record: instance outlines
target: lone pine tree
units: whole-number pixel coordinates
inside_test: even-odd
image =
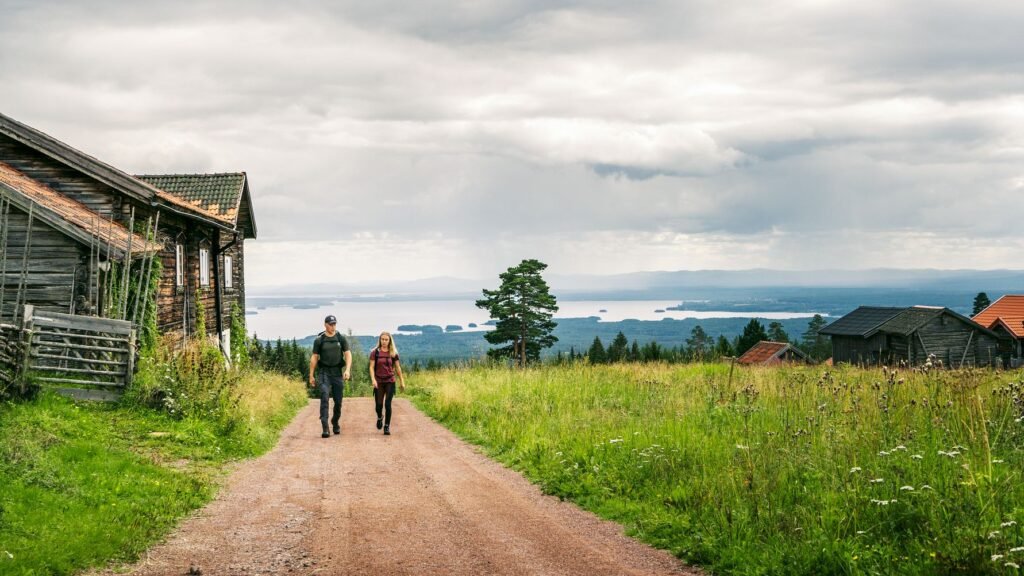
[[[555,297],[550,294],[548,285],[540,274],[548,265],[534,259],[526,259],[499,275],[501,283],[497,290],[483,290],[484,297],[476,302],[476,306],[487,310],[496,323],[495,329],[484,335],[489,343],[500,346],[488,351],[488,355],[495,358],[512,358],[518,360],[520,367],[525,367],[527,362],[539,360],[541,350],[553,345],[558,340],[552,333],[557,324],[551,317],[558,309]]]

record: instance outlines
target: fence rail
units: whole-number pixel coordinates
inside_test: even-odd
[[[130,383],[134,370],[136,333],[129,321],[108,319],[51,312],[36,311],[32,305],[25,305],[20,318],[20,326],[0,325],[0,380],[10,386],[16,379],[30,377],[36,382],[59,393],[81,399],[117,400]]]

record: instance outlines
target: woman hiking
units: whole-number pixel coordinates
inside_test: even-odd
[[[377,346],[370,352],[369,371],[374,390],[375,405],[377,417],[376,427],[379,431],[383,427],[383,435],[390,435],[390,423],[392,415],[392,400],[395,393],[396,375],[400,383],[401,391],[405,389],[404,377],[401,370],[397,349],[390,333],[384,331],[379,336]]]

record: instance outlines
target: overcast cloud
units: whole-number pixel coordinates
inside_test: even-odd
[[[759,267],[799,269],[876,267],[1021,268],[1024,180],[1024,2],[778,0],[754,3],[706,0],[626,2],[521,1],[313,2],[130,3],[107,1],[48,2],[0,0],[0,110],[132,173],[248,171],[261,238],[247,246],[247,274],[253,287],[316,281],[375,281],[448,275],[486,279],[526,256],[543,259],[558,273],[612,273],[638,270]]]

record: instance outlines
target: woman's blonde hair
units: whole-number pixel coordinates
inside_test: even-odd
[[[381,348],[381,340],[386,334],[389,338],[389,354],[392,358],[396,357],[398,353],[394,338],[388,331],[382,331],[378,338],[377,346],[374,348],[379,352]]]

